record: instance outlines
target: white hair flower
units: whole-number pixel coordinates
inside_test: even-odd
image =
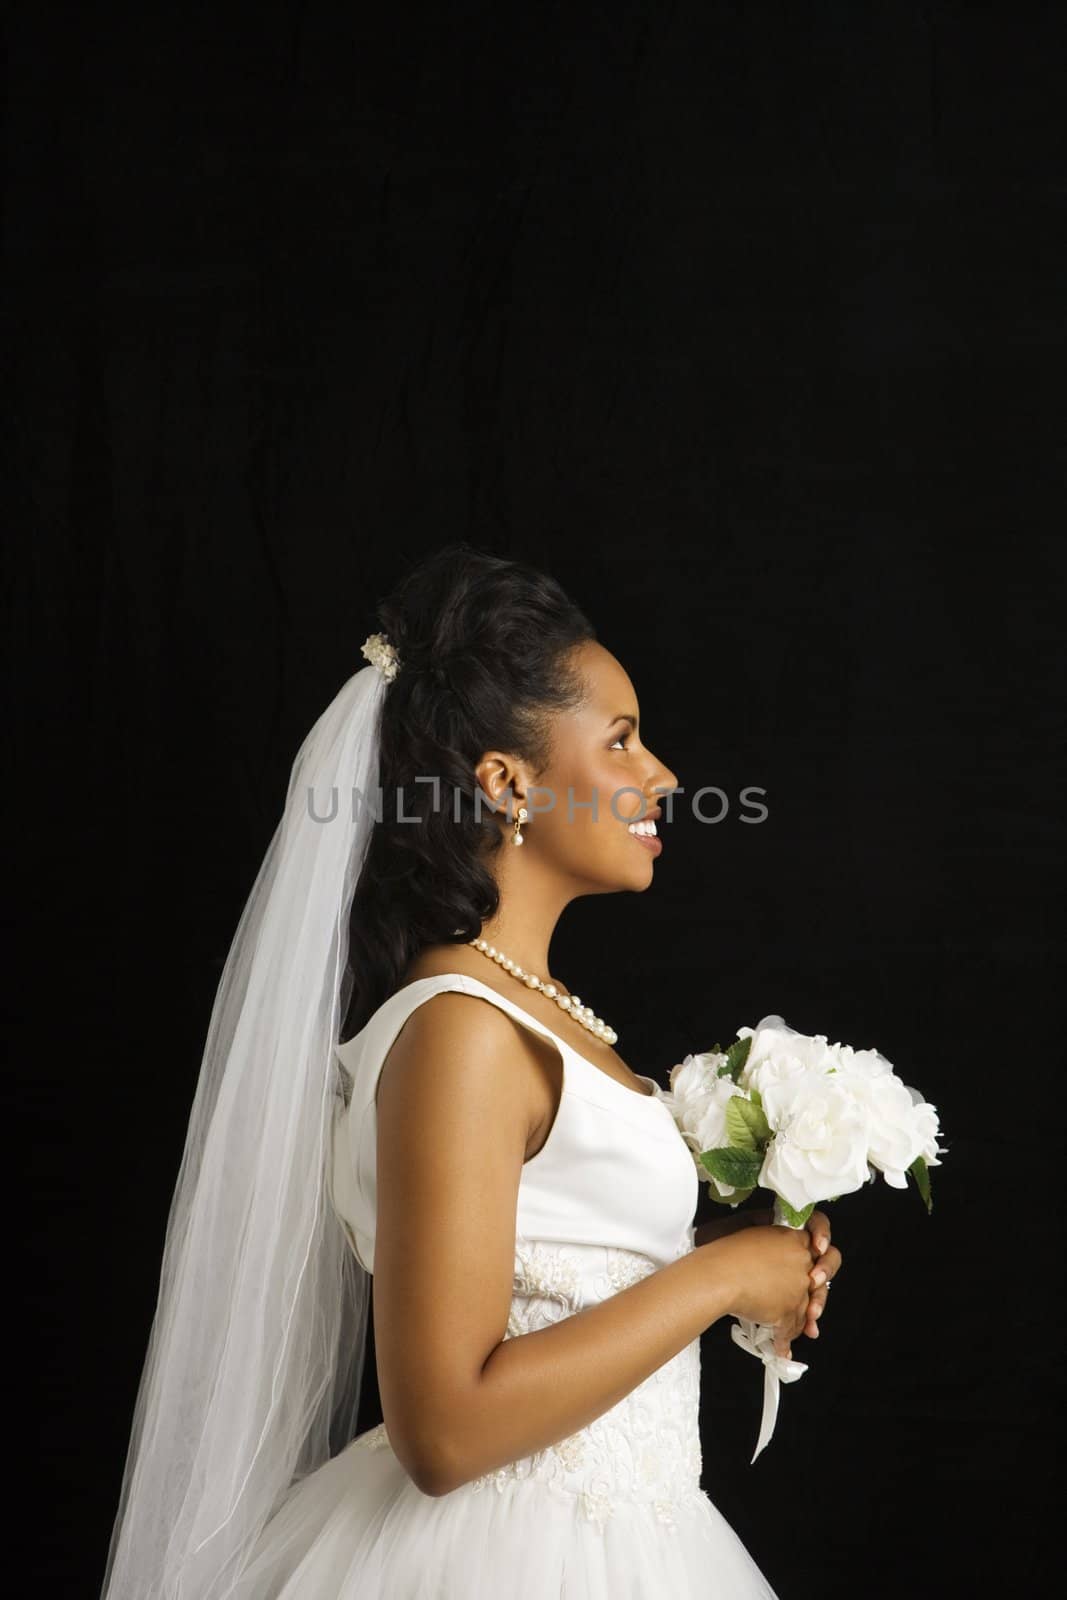
[[[395,648],[383,633],[372,633],[364,642],[360,651],[370,663],[375,666],[388,682],[394,679],[401,664]]]

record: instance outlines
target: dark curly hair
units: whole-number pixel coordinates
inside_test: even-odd
[[[398,986],[411,962],[428,944],[469,942],[498,908],[499,892],[487,864],[506,838],[485,801],[475,816],[476,765],[488,748],[508,751],[542,772],[551,757],[551,714],[580,704],[585,684],[567,655],[580,643],[597,638],[591,623],[553,578],[519,561],[502,559],[462,542],[445,546],[410,570],[377,611],[377,627],[396,648],[401,666],[384,695],[380,736],[381,821],[376,819],[354,896],[349,934],[348,1007],[343,1036],[350,1039]],[[440,785],[413,780],[438,776]]]

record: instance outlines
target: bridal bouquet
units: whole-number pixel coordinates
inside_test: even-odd
[[[662,1094],[715,1201],[736,1207],[759,1185],[774,1194],[774,1222],[796,1228],[803,1227],[817,1204],[857,1190],[881,1172],[887,1184],[904,1189],[909,1172],[928,1211],[932,1208],[929,1168],[940,1164],[938,1111],[895,1074],[889,1061],[875,1050],[828,1043],[824,1035],[807,1036],[790,1029],[779,1016],[767,1016],[754,1028],[741,1028],[733,1045],[686,1058],[670,1071],[670,1089]],[[735,1342],[764,1362],[764,1409],[754,1461],[771,1438],[777,1414],[779,1383],[796,1381],[808,1368],[775,1352],[773,1327],[738,1318],[730,1331]]]

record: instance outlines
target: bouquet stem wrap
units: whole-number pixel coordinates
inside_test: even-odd
[[[741,1348],[761,1360],[765,1369],[763,1410],[757,1445],[750,1464],[755,1462],[772,1437],[778,1413],[780,1384],[795,1382],[807,1369],[808,1364],[778,1355],[774,1348],[774,1325],[756,1323],[746,1318],[738,1318],[731,1329],[731,1337]],[[775,1225],[793,1226],[785,1217],[776,1196],[774,1200],[773,1221]]]

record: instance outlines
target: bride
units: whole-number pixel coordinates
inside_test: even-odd
[[[318,718],[296,755],[282,815],[238,925],[215,1001],[164,1244],[161,1279],[104,1582],[104,1600],[606,1600],[773,1595],[749,1553],[700,1487],[699,1335],[728,1313],[775,1324],[782,1354],[801,1332],[812,1337],[840,1257],[821,1211],[800,1231],[769,1225],[769,1212],[737,1213],[695,1229],[698,1172],[657,1083],[627,1066],[614,1028],[549,968],[550,941],[563,909],[578,896],[649,889],[662,843],[653,824],[677,778],[643,741],[637,697],[625,671],[552,577],[459,543],[415,566],[380,608],[360,666]],[[367,1325],[372,1315],[383,1423],[355,1434]],[[640,989],[641,951],[606,954]]]

